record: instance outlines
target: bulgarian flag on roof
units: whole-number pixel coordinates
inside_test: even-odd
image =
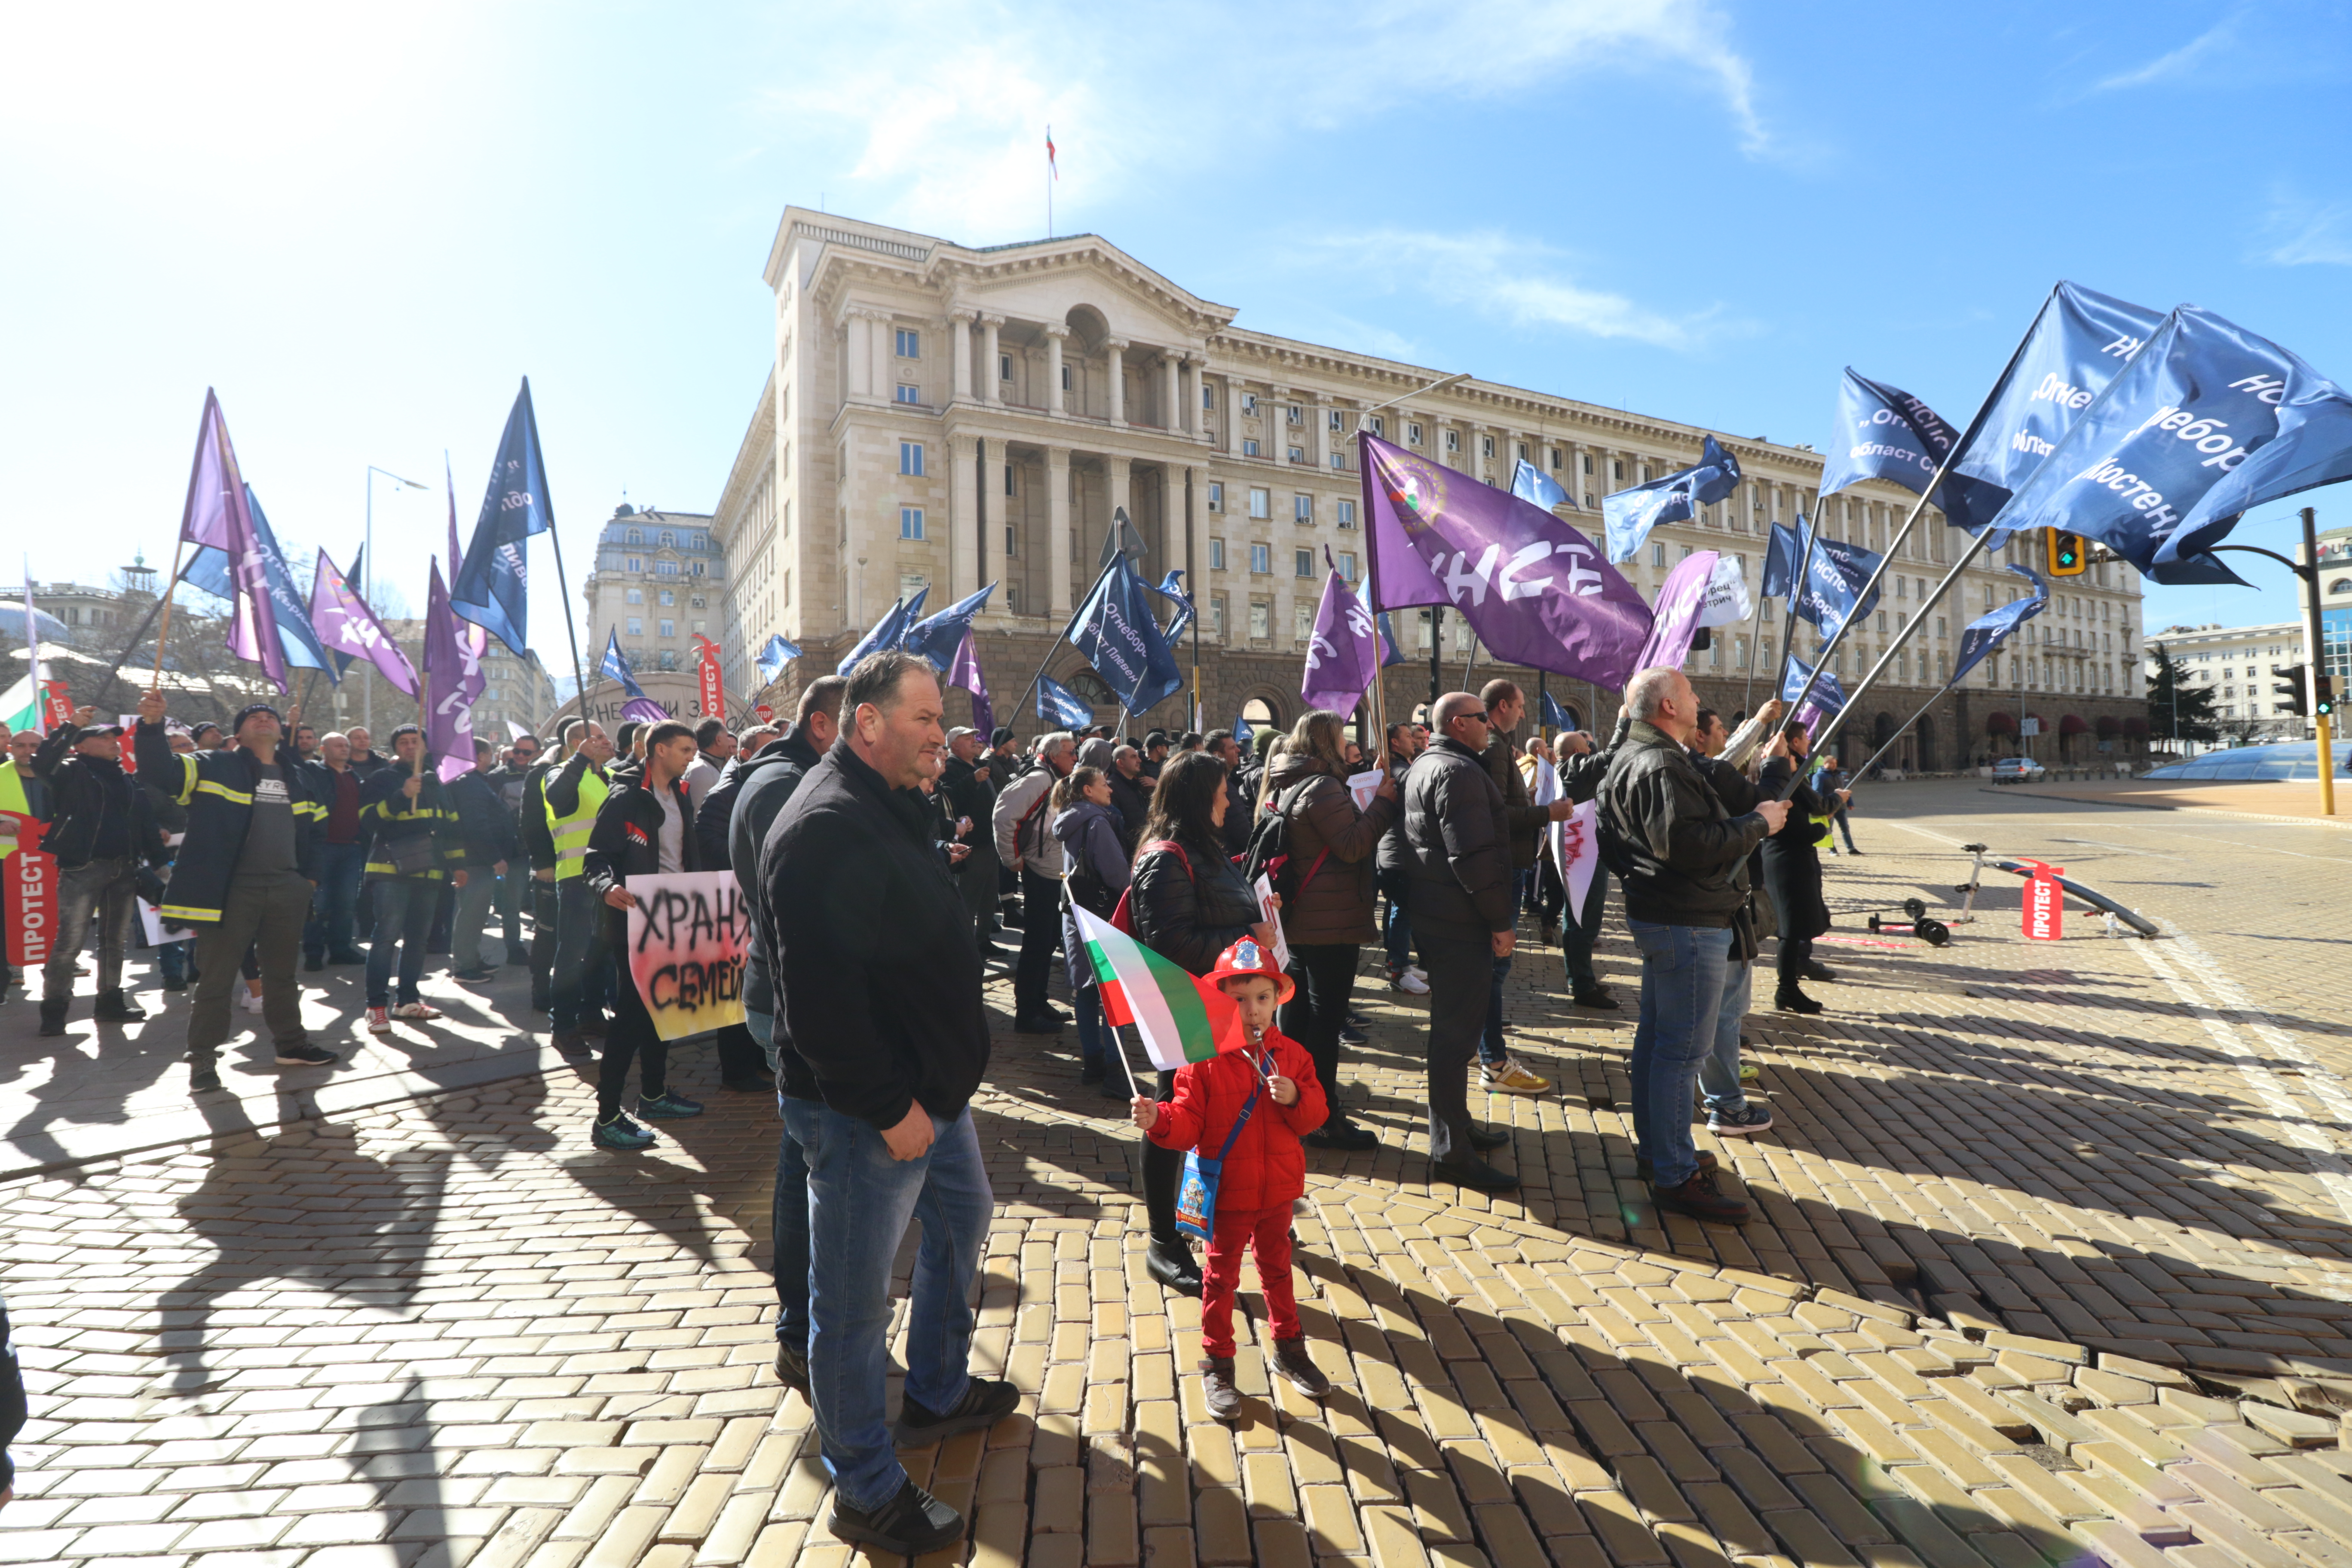
[[[1084,909],[1072,910],[1100,987],[1106,1020],[1113,1026],[1134,1025],[1154,1068],[1168,1071],[1210,1058],[1223,1051],[1242,1049],[1246,1043],[1234,1002],[1221,990],[1204,984],[1190,973]]]

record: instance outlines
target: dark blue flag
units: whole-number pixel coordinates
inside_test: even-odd
[[[1781,694],[1782,700],[1793,702],[1803,693],[1808,683],[1812,681],[1812,691],[1805,705],[1791,719],[1807,724],[1809,729],[1816,726],[1820,719],[1835,715],[1844,708],[1847,699],[1838,678],[1827,669],[1821,670],[1818,681],[1813,681],[1814,670],[1801,660],[1790,656]]]
[[[1076,729],[1092,725],[1095,721],[1093,707],[1073,691],[1049,677],[1040,677],[1036,700],[1037,714],[1040,720],[1065,729]]]
[[[2291,353],[2201,308],[2182,306],[2166,319],[2146,346],[2073,426],[2051,457],[2016,493],[1999,521],[2004,531],[2054,525],[2097,540],[2160,584],[2235,583],[2242,580],[2209,552],[2252,507],[2352,477],[2352,396]]]
[[[2029,579],[2034,585],[2034,595],[1999,606],[1969,624],[1961,632],[1956,663],[1947,685],[1956,685],[2018,626],[2041,613],[2050,600],[2046,583],[2028,568],[2013,564],[2008,569]]]
[[[1115,561],[1075,614],[1066,636],[1131,714],[1141,714],[1181,689],[1182,681],[1173,653],[1160,629],[1146,595],[1151,592],[1123,556]]]
[[[1868,479],[1884,479],[1924,494],[1959,435],[1927,405],[1899,388],[1862,376],[1846,368],[1839,390],[1835,432],[1830,444],[1819,494],[1823,499]],[[1935,492],[1935,504],[1948,515],[1970,516],[1988,506],[1996,511],[2002,498],[1989,491],[1979,496],[1983,481],[1948,472]]]
[[[941,675],[948,670],[976,616],[982,611],[996,584],[992,583],[941,612],[908,627],[902,637],[899,646],[928,659]]]
[[[1178,608],[1162,633],[1164,638],[1173,646],[1195,616],[1195,606],[1192,599],[1182,587],[1183,569],[1171,568],[1165,574],[1162,581],[1152,591],[1175,603]]]
[[[630,699],[642,700],[646,696],[635,679],[633,670],[617,643],[617,632],[616,628],[608,631],[608,642],[602,664],[603,673],[620,683]]]
[[[1966,448],[1951,461],[1949,474],[1978,481],[1937,499],[1948,522],[1975,532],[1994,520],[2010,496],[2028,479],[2162,321],[2162,314],[2062,280],[2052,292],[2011,366],[1989,397]]]
[[[337,685],[348,659],[332,656],[321,646],[309,616],[308,605],[295,584],[289,565],[249,483],[243,489],[252,523],[256,547],[264,565],[267,589],[273,608],[278,645],[288,666],[322,669]],[[224,599],[233,597],[236,589],[229,574],[227,554],[215,547],[205,546],[196,551],[183,574],[184,580],[200,590]]]
[[[771,683],[777,679],[787,661],[802,657],[802,649],[778,633],[772,636],[755,657],[755,665],[760,669],[764,682]]]
[[[929,592],[926,587],[919,591],[911,602],[903,598],[897,600],[877,622],[844,657],[837,667],[836,675],[847,677],[860,660],[874,653],[899,647]]]
[[[1544,726],[1556,732],[1573,730],[1577,727],[1570,717],[1556,698],[1547,690],[1539,693]]]
[[[526,541],[553,527],[553,519],[529,384],[525,377],[510,412],[490,474],[483,507],[464,560],[448,587],[452,612],[495,636],[519,658],[528,658]]]
[[[1796,616],[1815,626],[1824,639],[1832,637],[1853,616],[1869,614],[1880,602],[1884,589],[1874,589],[1857,605],[1857,596],[1885,557],[1864,547],[1823,536],[1812,541],[1808,585],[1797,597]],[[1812,529],[1801,515],[1794,530],[1774,525],[1769,538],[1762,592],[1769,597],[1790,597]]]
[[[1381,646],[1381,667],[1385,668],[1407,662],[1395,636],[1390,613],[1381,613],[1377,619]]]
[[[1706,437],[1699,464],[1602,497],[1608,561],[1614,565],[1631,559],[1652,529],[1662,523],[1691,520],[1700,506],[1713,504],[1733,494],[1743,476],[1737,460],[1711,436]]]

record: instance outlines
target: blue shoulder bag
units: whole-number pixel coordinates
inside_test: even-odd
[[[1263,1079],[1254,1088],[1215,1159],[1203,1158],[1197,1150],[1188,1152],[1177,1195],[1175,1221],[1179,1232],[1206,1242],[1212,1237],[1222,1166],[1253,1111],[1264,1085]]]

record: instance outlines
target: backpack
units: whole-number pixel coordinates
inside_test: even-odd
[[[1128,888],[1122,891],[1108,922],[1120,931],[1130,936],[1134,934],[1131,902],[1134,882],[1132,877]],[[1194,881],[1197,893],[1197,878],[1190,865],[1189,857],[1175,841],[1163,839],[1144,844],[1139,848],[1138,858],[1151,851],[1164,849],[1173,852],[1185,868],[1188,877]]]
[[[1286,795],[1279,796],[1255,818],[1245,851],[1234,858],[1244,879],[1254,884],[1258,876],[1265,876],[1286,907],[1304,890],[1328,857],[1328,846],[1302,878],[1297,875],[1288,816],[1307,785],[1315,781],[1312,776],[1289,789]]]

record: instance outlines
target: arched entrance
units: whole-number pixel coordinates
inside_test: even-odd
[[[1870,754],[1874,754],[1886,745],[1895,735],[1895,721],[1890,713],[1883,710],[1876,714],[1873,721],[1871,741],[1869,753],[1853,760],[1857,764],[1867,761]],[[1901,758],[1897,754],[1893,759],[1897,766],[1901,766]]]
[[[1935,747],[1933,717],[1922,715],[1915,725],[1916,735],[1915,751],[1917,771],[1933,773],[1937,767]]]

